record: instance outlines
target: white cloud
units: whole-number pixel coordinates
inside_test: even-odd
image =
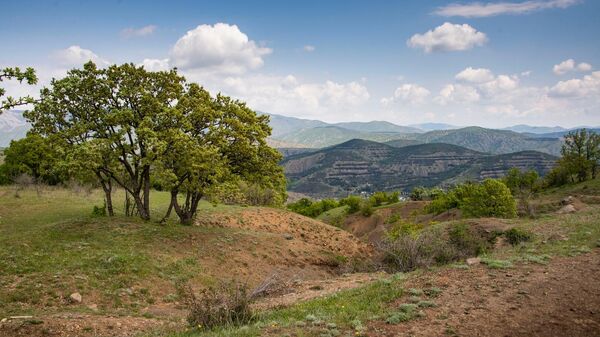
[[[423,34],[415,34],[407,41],[407,45],[413,48],[421,48],[427,53],[439,51],[461,51],[470,49],[476,46],[480,46],[484,44],[488,41],[486,34],[478,31],[474,28],[467,24],[454,24],[447,22]]]
[[[257,69],[264,64],[263,56],[270,54],[273,51],[269,48],[259,46],[245,34],[235,25],[231,25],[224,23],[218,23],[214,25],[200,25],[194,29],[189,31],[175,43],[170,53],[171,64],[181,69],[189,69],[228,74],[240,74],[252,69]]]
[[[194,74],[185,73],[186,77],[199,82],[212,92],[220,92],[246,101],[250,107],[257,110],[305,118],[315,118],[332,121],[350,118],[365,111],[361,107],[370,100],[369,91],[365,85],[357,81],[342,83],[330,80],[322,82],[304,82],[292,75],[282,76],[259,74],[248,74],[241,76],[231,76],[225,77],[214,75],[201,75],[201,79]]]
[[[589,64],[584,62],[577,64],[574,59],[568,59],[558,64],[553,66],[553,72],[557,75],[563,75],[569,72],[577,70],[577,71],[586,72],[591,70],[592,66]]]
[[[134,28],[130,27],[123,29],[120,33],[121,37],[127,39],[137,37],[143,37],[148,36],[154,33],[157,28],[157,26],[153,25],[149,25],[139,28]]]
[[[305,45],[303,48],[304,51],[308,52],[312,52],[316,50],[316,47],[311,45]]]
[[[459,84],[448,84],[442,89],[437,97],[435,97],[434,101],[441,105],[446,105],[450,103],[471,103],[476,102],[480,100],[480,95],[477,90],[473,87]]]
[[[169,59],[151,59],[146,58],[142,62],[137,65],[139,66],[143,66],[146,70],[151,71],[159,71],[168,70],[171,68],[169,64]]]
[[[412,104],[419,104],[424,102],[426,98],[430,95],[430,91],[423,87],[416,84],[404,84],[395,89],[393,96],[388,98],[381,98],[381,104],[385,105],[400,101]]]
[[[452,4],[440,7],[433,13],[441,16],[452,17],[450,16],[471,17],[486,17],[507,14],[517,15],[520,14],[525,14],[546,9],[559,8],[566,8],[581,2],[580,0],[552,0],[548,1],[540,0],[531,0],[520,2],[494,2],[484,3],[476,2],[468,4]]]
[[[482,68],[475,68],[469,67],[459,73],[455,77],[456,79],[461,81],[473,83],[480,83],[492,81],[494,77],[493,73],[488,69]]]
[[[596,71],[588,75],[587,75],[580,79],[573,79],[559,82],[550,89],[550,95],[554,97],[569,98],[579,98],[594,95],[597,99],[600,92],[600,71]]]
[[[78,67],[87,62],[91,60],[99,66],[106,66],[110,65],[110,62],[102,58],[90,50],[88,49],[84,49],[77,45],[73,45],[65,49],[59,50],[53,53],[52,57],[58,62],[60,66],[70,68],[74,67]]]

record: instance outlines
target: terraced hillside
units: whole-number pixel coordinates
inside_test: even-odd
[[[536,151],[527,151],[502,155],[491,155],[450,144],[425,144],[406,146],[399,148],[376,142],[355,139],[342,144],[310,153],[300,154],[288,157],[283,163],[289,182],[289,190],[318,197],[341,196],[350,193],[369,192],[381,190],[408,190],[416,186],[428,186],[445,185],[467,180],[478,180],[491,177],[501,177],[509,168],[516,167],[524,170],[533,169],[543,175],[549,171],[554,164],[556,157]]]

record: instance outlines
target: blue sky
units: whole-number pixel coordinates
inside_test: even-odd
[[[199,82],[214,92],[220,91],[247,101],[254,109],[286,115],[330,121],[385,120],[401,124],[432,122],[499,127],[523,123],[542,125],[600,125],[600,0],[544,0],[473,2],[417,1],[205,1],[2,1],[1,5],[5,16],[0,22],[0,66],[30,65],[39,70],[41,85],[90,59],[102,65],[131,62],[156,70],[177,66],[189,80]],[[39,90],[8,83],[9,93],[22,94]]]

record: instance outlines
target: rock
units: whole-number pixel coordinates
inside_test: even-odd
[[[6,318],[2,318],[0,321],[0,323],[3,323],[8,321],[8,319]]]
[[[564,214],[573,213],[577,211],[575,207],[571,204],[568,204],[557,211],[558,214]]]
[[[561,204],[564,205],[571,205],[573,202],[573,197],[571,196],[567,196],[569,197],[566,197],[561,200]]]
[[[468,258],[466,261],[467,265],[471,266],[473,265],[477,265],[481,263],[481,259],[477,257],[472,257],[474,258]]]
[[[88,308],[89,309],[95,312],[98,312],[98,308],[97,304],[91,304],[87,306]]]
[[[69,300],[73,303],[81,303],[82,301],[82,295],[80,293],[76,292],[74,293],[73,293],[69,296]]]
[[[288,233],[286,233],[285,235],[284,233],[284,238],[287,240],[292,240],[294,238],[293,235],[292,235]]]

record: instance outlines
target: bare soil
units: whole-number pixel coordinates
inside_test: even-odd
[[[369,328],[369,336],[570,336],[600,336],[600,249],[595,249],[591,253],[569,258],[556,258],[547,265],[531,264],[521,264],[509,269],[490,269],[484,266],[478,266],[467,269],[454,269],[435,272],[426,272],[407,283],[407,287],[422,288],[437,287],[443,290],[440,296],[434,300],[438,306],[424,311],[426,316],[420,319],[396,325],[390,325],[380,321],[372,323]],[[403,298],[397,304],[407,300]]]

